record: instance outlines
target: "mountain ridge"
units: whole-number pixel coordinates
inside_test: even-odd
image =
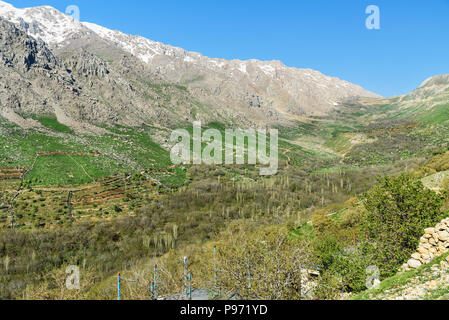
[[[209,58],[195,52],[191,52],[150,40],[140,36],[134,36],[115,31],[87,22],[79,22],[49,6],[18,9],[0,0],[0,16],[13,23],[20,29],[37,39],[46,42],[54,52],[83,48],[94,53],[102,50],[102,53],[115,50],[129,54],[141,60],[155,76],[160,77],[164,82],[186,86],[192,96],[203,104],[234,113],[240,111],[257,124],[287,121],[303,116],[327,114],[337,108],[342,101],[355,96],[380,97],[358,86],[337,78],[328,77],[315,70],[288,67],[279,61],[262,61],[253,59],[244,61]],[[98,46],[106,46],[111,50],[103,50]]]

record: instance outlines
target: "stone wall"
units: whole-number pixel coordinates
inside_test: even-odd
[[[420,239],[420,243],[416,252],[412,254],[411,259],[401,267],[405,271],[418,268],[422,265],[431,262],[435,258],[449,251],[449,217],[440,222],[433,228],[424,229],[425,233]]]

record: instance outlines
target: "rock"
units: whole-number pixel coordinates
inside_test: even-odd
[[[420,246],[417,251],[419,252],[417,253],[423,254],[427,254],[429,253],[428,249],[424,248],[425,247]]]
[[[440,256],[445,253],[449,251],[449,218],[444,219],[444,220],[437,224],[435,228],[428,228],[424,230],[425,234],[420,238],[420,242],[417,251],[411,255],[411,259],[407,263],[402,266],[402,270],[406,271],[406,270],[419,268],[421,265],[430,263],[433,259]],[[443,261],[446,266],[447,263],[449,267],[449,257],[446,258],[447,262]]]
[[[421,245],[420,246],[426,249],[429,249],[433,246],[429,245],[431,244],[425,243]]]
[[[409,267],[415,269],[419,268],[422,264],[420,261],[414,259],[410,259],[407,263]]]
[[[438,234],[439,239],[442,241],[448,241],[449,239],[449,232],[445,231],[439,231]]]
[[[423,254],[422,256],[422,260],[423,259],[426,261],[430,260],[432,257],[430,254]]]
[[[415,253],[411,255],[412,258],[416,260],[422,259],[421,258],[421,254],[417,253]]]
[[[428,286],[430,290],[434,290],[439,286],[439,282],[436,280],[431,280],[428,284]]]
[[[420,288],[416,293],[417,296],[422,297],[426,295],[427,291],[425,288]]]

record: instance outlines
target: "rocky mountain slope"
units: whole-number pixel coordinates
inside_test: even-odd
[[[410,95],[417,96],[435,96],[439,94],[448,93],[449,91],[449,74],[440,75],[434,76],[424,81],[421,86],[411,93]]]
[[[139,36],[128,35],[90,23],[81,23],[51,7],[45,6],[33,8],[18,9],[0,0],[0,17],[12,22],[18,28],[37,40],[42,40],[55,56],[66,57],[82,50],[97,56],[90,63],[96,63],[95,59],[101,59],[104,67],[123,65],[123,57],[135,60],[126,66],[127,70],[117,70],[116,82],[119,77],[123,80],[129,72],[140,76],[141,81],[161,84],[166,83],[183,87],[191,102],[195,99],[198,110],[183,101],[174,102],[187,117],[208,119],[221,118],[247,124],[276,123],[300,118],[304,116],[326,114],[337,108],[340,103],[346,99],[355,96],[374,97],[378,96],[346,81],[326,76],[314,70],[290,68],[277,61],[266,62],[255,60],[242,61],[236,60],[212,59],[199,54],[159,43]],[[127,84],[121,85],[129,91],[122,94],[127,103],[100,110],[91,103],[84,106],[81,112],[87,120],[114,121],[130,123],[138,119],[155,121],[143,113],[159,113],[154,110],[155,105],[150,103],[145,107],[134,107],[135,97]],[[114,72],[96,75],[111,78]],[[99,112],[107,114],[99,119]],[[138,108],[138,117],[132,115]],[[109,105],[117,101],[108,101]],[[144,89],[141,94],[145,95]]]
[[[385,121],[396,121],[400,120],[412,123],[424,125],[437,126],[449,123],[449,74],[444,74],[431,77],[423,82],[419,87],[408,94],[400,96],[379,99],[365,98],[359,98],[354,103],[365,107],[363,110],[368,114],[373,113],[375,118],[381,118]],[[378,112],[371,112],[376,109]]]
[[[138,126],[145,124],[169,127],[182,121],[193,120],[193,115],[198,107],[198,102],[192,98],[184,88],[172,85],[162,85],[159,78],[150,72],[146,66],[132,56],[124,54],[114,62],[110,63],[81,48],[56,55],[44,42],[36,40],[17,28],[14,24],[0,18],[0,90],[1,116],[21,127],[39,129],[40,124],[31,118],[35,115],[55,116],[60,123],[79,131],[100,132],[100,124]]]

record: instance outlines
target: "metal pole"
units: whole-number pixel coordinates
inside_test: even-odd
[[[193,274],[189,273],[189,300],[192,300],[192,275]]]
[[[158,294],[157,287],[158,289],[157,282],[158,279],[157,274],[157,264],[155,264],[154,267],[154,296],[156,301],[158,298]]]
[[[251,294],[251,284],[252,278],[251,271],[250,267],[251,267],[250,257],[248,253],[248,273],[249,285],[248,290],[249,288],[249,297]]]
[[[217,270],[216,253],[216,246],[214,246],[214,252],[213,250],[214,254],[214,287],[217,288]]]
[[[186,297],[188,297],[188,293],[187,278],[187,257],[184,256],[184,261],[183,259],[184,263],[184,290]]]
[[[121,280],[120,273],[118,273],[118,287],[117,296],[117,300],[121,300]]]
[[[150,288],[151,292],[151,300],[154,300],[154,288],[155,290],[154,281],[151,285],[151,290]]]

